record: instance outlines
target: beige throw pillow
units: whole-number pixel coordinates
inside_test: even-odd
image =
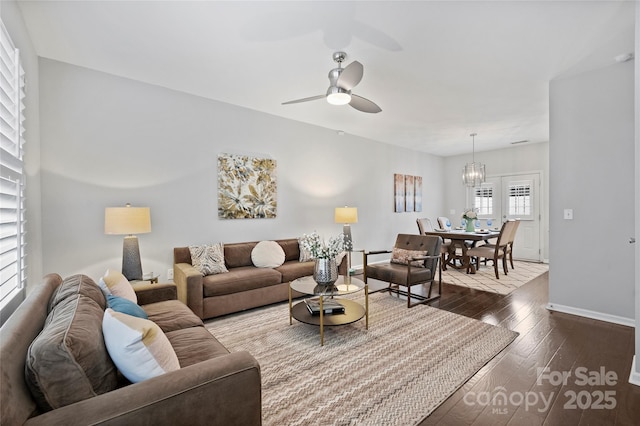
[[[198,269],[204,276],[229,272],[225,265],[224,256],[224,250],[223,243],[221,242],[211,245],[189,246],[193,266]]]
[[[285,260],[285,254],[283,249],[276,241],[259,241],[253,249],[251,253],[251,258],[254,266],[261,268],[274,268],[282,265]]]
[[[137,296],[131,284],[121,272],[113,270],[107,270],[104,276],[100,278],[99,285],[106,297],[109,294],[127,299],[137,304]]]
[[[107,308],[104,313],[102,324],[102,330],[106,347],[111,358],[122,374],[131,382],[135,383],[179,369],[180,365],[176,354],[168,339],[159,326],[149,320],[132,316]]]

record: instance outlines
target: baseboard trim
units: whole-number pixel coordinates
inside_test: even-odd
[[[589,310],[553,303],[548,303],[546,307],[548,310],[560,312],[598,320],[635,328],[635,320],[633,319]]]
[[[632,363],[630,376],[629,379],[629,383],[633,384],[637,386],[640,386],[640,374],[638,371],[637,373],[636,364],[636,356],[634,355]]]

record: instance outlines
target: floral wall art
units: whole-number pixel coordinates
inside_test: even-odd
[[[277,204],[276,161],[268,158],[256,158],[243,155],[218,154],[218,217],[222,219],[271,218],[276,218]]]
[[[394,174],[394,212],[422,212],[422,177],[418,176],[398,174]]]

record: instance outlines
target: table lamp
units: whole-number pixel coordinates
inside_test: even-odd
[[[335,208],[334,219],[336,223],[343,223],[343,229],[345,248],[347,252],[347,272],[345,275],[345,284],[349,284],[351,281],[351,252],[353,249],[353,245],[350,224],[353,223],[357,223],[357,208],[344,206],[346,207],[341,207]]]
[[[105,234],[121,235],[125,235],[123,245],[122,272],[125,277],[129,280],[142,280],[143,276],[139,249],[138,238],[133,234],[147,233],[151,232],[150,211],[149,207],[132,207],[127,203],[126,207],[111,207],[105,208]]]
[[[343,223],[343,233],[345,236],[345,247],[347,251],[351,251],[353,248],[352,238],[350,226],[351,223],[357,223],[358,220],[357,215],[357,208],[353,207],[341,207],[335,208],[335,213],[334,215],[335,223]]]

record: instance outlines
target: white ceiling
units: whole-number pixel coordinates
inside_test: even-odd
[[[21,0],[19,4],[38,55],[307,123],[447,157],[471,151],[470,132],[477,132],[476,152],[504,147],[515,141],[543,142],[549,139],[548,85],[550,80],[614,64],[614,56],[634,51],[634,1],[341,1],[251,2],[239,1],[43,1]],[[331,106],[324,100],[282,106],[283,101],[323,94],[329,85],[327,74],[335,65],[331,53],[342,49],[348,53],[346,64],[356,59],[364,65],[364,78],[352,92],[378,103],[383,112],[369,115],[347,106]]]

